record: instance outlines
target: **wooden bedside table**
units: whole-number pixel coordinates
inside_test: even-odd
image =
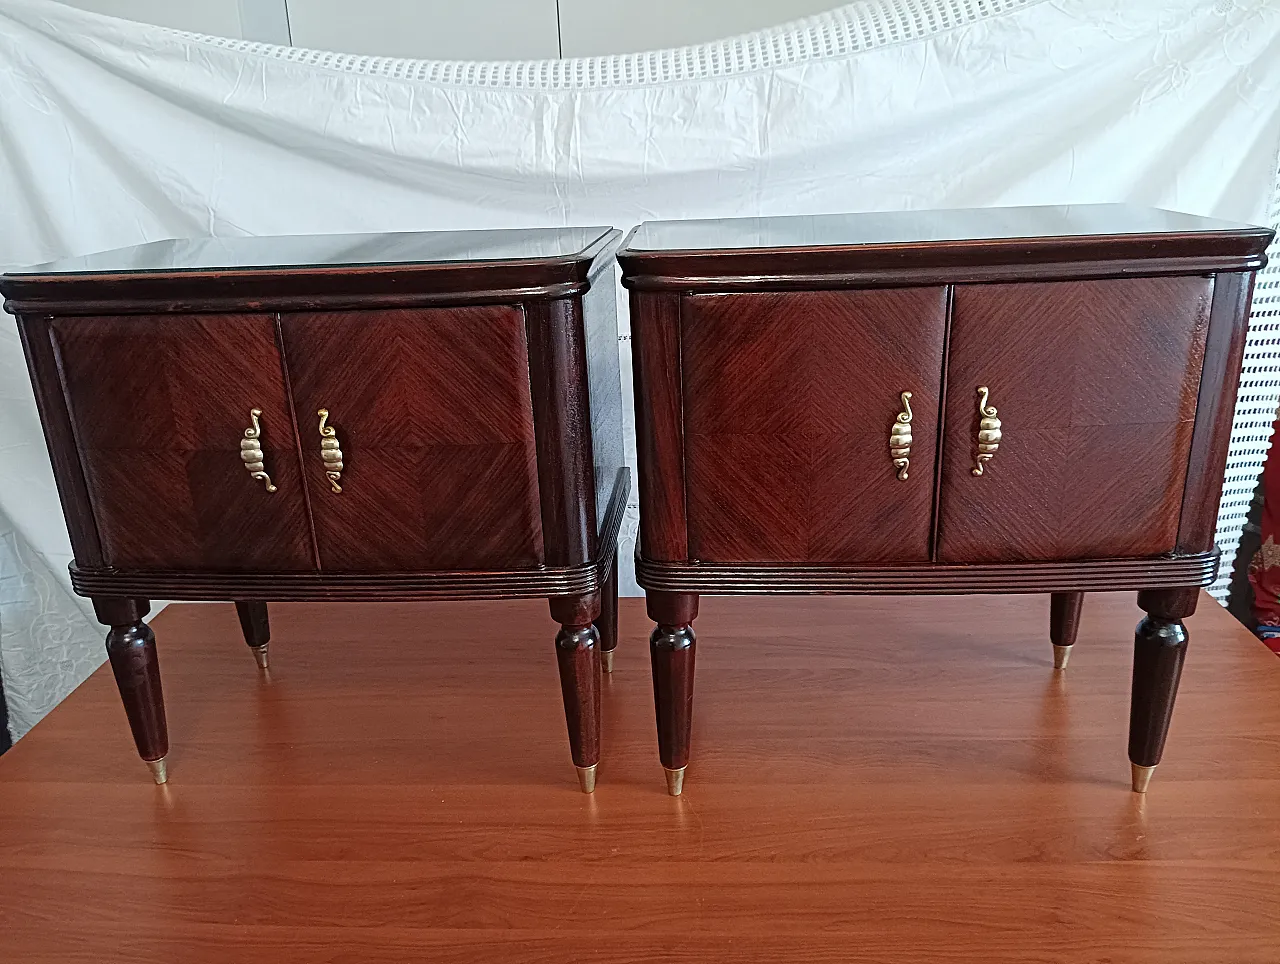
[[[1050,634],[1057,668],[1065,668],[1085,591],[1132,588],[1148,615],[1137,628],[1129,750],[1135,791],[1143,791],[1162,753],[1188,637],[1183,623],[1218,566],[1214,536],[1253,281],[1272,231],[1146,208],[1103,205],[652,223],[636,228],[619,255],[631,300],[641,514],[638,578],[647,593],[660,753],[671,794],[679,794],[688,760],[697,608],[701,593],[1052,593]]]
[[[572,751],[583,791],[593,789],[600,744],[600,671],[616,644],[616,544],[630,485],[624,465],[612,255],[620,233],[608,228],[166,241],[49,264],[0,277],[0,289],[18,322],[73,548],[75,591],[92,597],[139,752],[164,783],[168,743],[154,636],[144,621],[151,598],[236,601],[245,635],[261,666],[267,667],[268,600],[410,600],[547,596],[559,630],[556,647]]]

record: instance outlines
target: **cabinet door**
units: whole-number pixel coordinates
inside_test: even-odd
[[[928,560],[946,304],[945,288],[692,296],[682,302],[681,357],[684,403],[689,557],[706,562],[757,562],[864,563]],[[912,446],[905,478],[901,479],[890,454],[890,433],[903,407],[901,392],[910,391]]]
[[[291,315],[283,318],[284,341],[301,433],[304,471],[311,496],[321,567],[330,571],[416,571],[528,567],[542,562],[542,541],[524,313],[516,308],[495,306]],[[325,409],[343,458],[338,492],[326,476],[317,411]]]
[[[1175,548],[1207,327],[1212,279],[1192,277],[957,286],[950,343],[938,534],[940,562],[1038,561],[1159,555]],[[978,387],[987,387],[1002,424],[998,451],[977,477]]]
[[[62,318],[53,322],[53,338],[107,565],[121,568],[241,571],[306,570],[315,568],[291,414],[283,379],[274,319],[268,315]],[[250,475],[240,452],[253,409],[260,409],[261,449],[275,492]]]

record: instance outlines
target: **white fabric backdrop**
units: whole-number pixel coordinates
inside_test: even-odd
[[[1254,222],[1266,219],[1280,144],[1280,0],[868,0],[796,24],[726,42],[646,55],[528,63],[466,64],[353,57],[204,37],[110,19],[38,0],[0,0],[0,264],[17,265],[171,237],[610,223],[625,228],[645,219],[1038,203],[1129,201]],[[0,325],[0,652],[19,735],[97,663],[101,635],[63,589],[69,550],[13,325]],[[1279,389],[1270,381],[1260,388],[1264,410]]]

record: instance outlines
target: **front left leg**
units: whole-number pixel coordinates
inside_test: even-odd
[[[143,621],[150,609],[148,600],[119,597],[95,597],[92,601],[98,620],[111,628],[105,641],[108,655],[139,755],[147,764],[157,785],[167,781],[166,757],[169,749],[166,721],[154,634]]]
[[[1129,746],[1133,791],[1141,793],[1146,791],[1155,768],[1161,759],[1171,719],[1189,635],[1182,620],[1194,614],[1199,594],[1199,588],[1139,591],[1138,604],[1148,615],[1138,625],[1135,636]]]
[[[594,791],[600,752],[601,683],[601,656],[600,637],[593,623],[600,617],[601,601],[599,592],[587,596],[573,597],[551,597],[550,604],[552,617],[562,625],[556,639],[556,652],[572,756],[582,791],[589,794]]]
[[[699,595],[652,591],[646,591],[646,609],[657,625],[650,636],[650,647],[659,753],[669,794],[673,796],[681,795],[690,753],[696,637],[692,624],[698,613]]]
[[[257,665],[264,671],[269,668],[268,648],[270,639],[270,633],[267,602],[241,602],[235,603],[244,638],[253,653]]]

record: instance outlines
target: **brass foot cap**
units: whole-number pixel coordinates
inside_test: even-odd
[[[604,673],[612,673],[614,666],[614,650],[602,651],[601,657],[602,661],[602,668]]]
[[[145,761],[153,776],[154,780],[157,785],[164,785],[167,781],[167,766],[165,757],[154,761]]]
[[[265,670],[269,668],[269,644],[264,644],[257,647],[252,647],[253,654],[256,662],[260,668]]]
[[[597,765],[592,765],[588,767],[576,767],[577,774],[582,792],[590,794],[595,790],[596,781]]]
[[[1054,645],[1054,666],[1055,670],[1064,670],[1067,666],[1073,646],[1064,646]]]
[[[1146,793],[1156,767],[1152,766],[1148,767],[1131,764],[1132,774],[1132,788],[1135,793]]]
[[[664,768],[664,772],[668,791],[671,796],[677,796],[681,795],[683,787],[683,782],[686,768],[682,768],[674,770]]]

